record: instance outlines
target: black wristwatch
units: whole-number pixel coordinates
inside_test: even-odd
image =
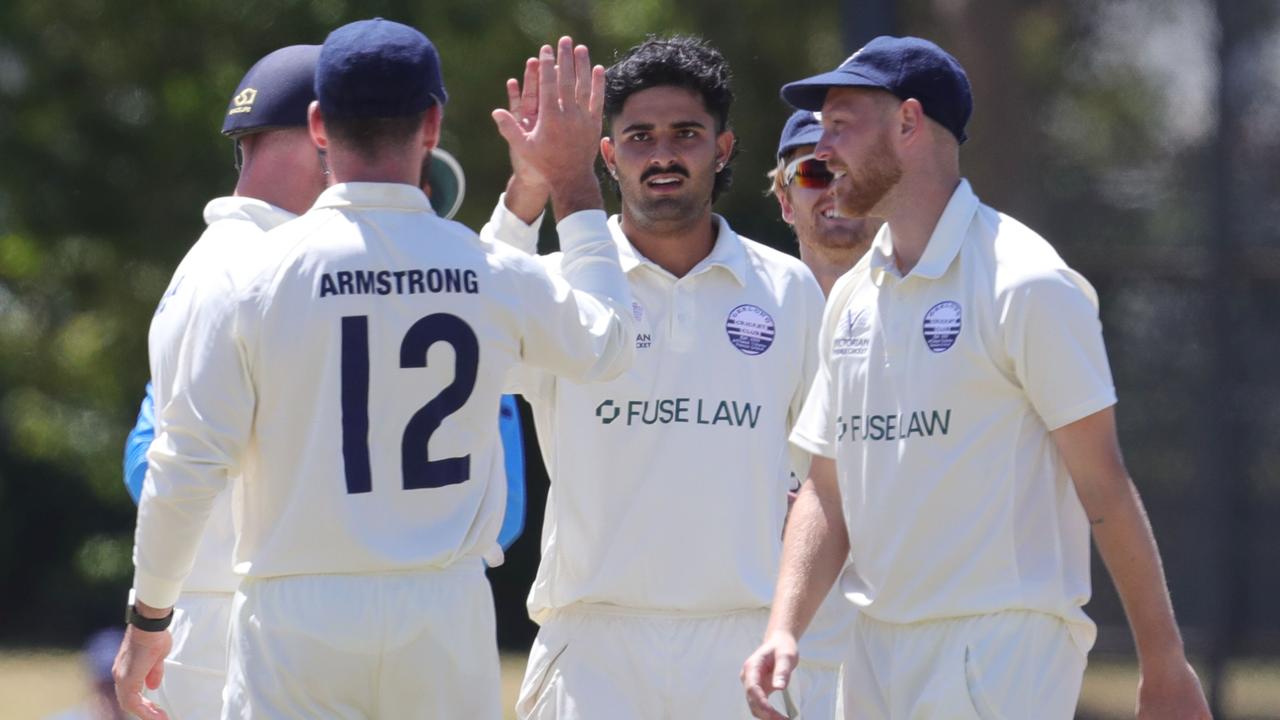
[[[166,617],[155,619],[145,617],[137,612],[134,597],[134,593],[131,589],[125,615],[125,621],[127,625],[131,625],[143,631],[150,632],[158,632],[166,630],[171,623],[174,615],[172,607]]]

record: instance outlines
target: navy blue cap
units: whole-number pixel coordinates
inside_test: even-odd
[[[315,89],[322,113],[327,116],[342,118],[389,118],[415,115],[437,103],[444,104],[447,100],[438,52],[428,38],[418,30],[397,22],[377,18],[349,23],[328,34],[321,51],[315,76]]]
[[[816,145],[821,137],[823,131],[819,117],[815,112],[807,110],[797,110],[787,120],[782,131],[777,151],[777,159],[782,160],[789,152],[797,147],[808,145]]]
[[[816,111],[820,110],[830,87],[862,87],[881,88],[904,100],[914,98],[920,102],[926,115],[945,127],[962,143],[967,139],[965,128],[973,109],[971,88],[965,71],[954,57],[930,41],[914,37],[878,36],[848,58],[835,70],[784,85],[781,91],[782,98],[794,107]]]
[[[290,127],[305,127],[308,123],[307,116],[310,103],[315,99],[314,88],[315,67],[322,47],[318,45],[294,45],[277,50],[265,56],[252,66],[240,82],[229,104],[222,128],[222,134],[232,137],[265,130]]]

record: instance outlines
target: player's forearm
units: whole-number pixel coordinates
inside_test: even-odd
[[[540,185],[527,182],[517,175],[513,174],[508,182],[504,196],[503,201],[507,209],[527,225],[534,225],[540,218],[550,197],[548,189]]]
[[[1106,492],[1092,497],[1085,509],[1092,526],[1093,536],[1119,594],[1134,636],[1140,663],[1144,665],[1185,662],[1183,644],[1175,619],[1156,543],[1136,489],[1128,477],[1110,483]]]
[[[551,189],[551,201],[555,220],[559,222],[574,213],[586,210],[603,210],[604,206],[601,190],[593,168],[588,166],[581,172],[563,182],[556,183]]]
[[[784,534],[783,555],[770,618],[768,632],[782,631],[798,638],[807,627],[841,571],[848,553],[848,542],[838,501],[823,498],[811,479],[803,485],[790,512]]]

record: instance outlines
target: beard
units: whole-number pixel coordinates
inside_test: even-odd
[[[866,160],[856,168],[850,167],[845,178],[838,183],[836,198],[840,213],[845,216],[855,218],[868,217],[884,198],[900,181],[903,173],[901,165],[891,150],[887,137],[882,137]]]

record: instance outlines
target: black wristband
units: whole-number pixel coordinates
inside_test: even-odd
[[[156,619],[145,617],[138,613],[134,604],[127,605],[125,620],[127,625],[131,625],[143,631],[150,632],[158,632],[166,630],[172,621],[174,614],[172,608],[165,617]]]

